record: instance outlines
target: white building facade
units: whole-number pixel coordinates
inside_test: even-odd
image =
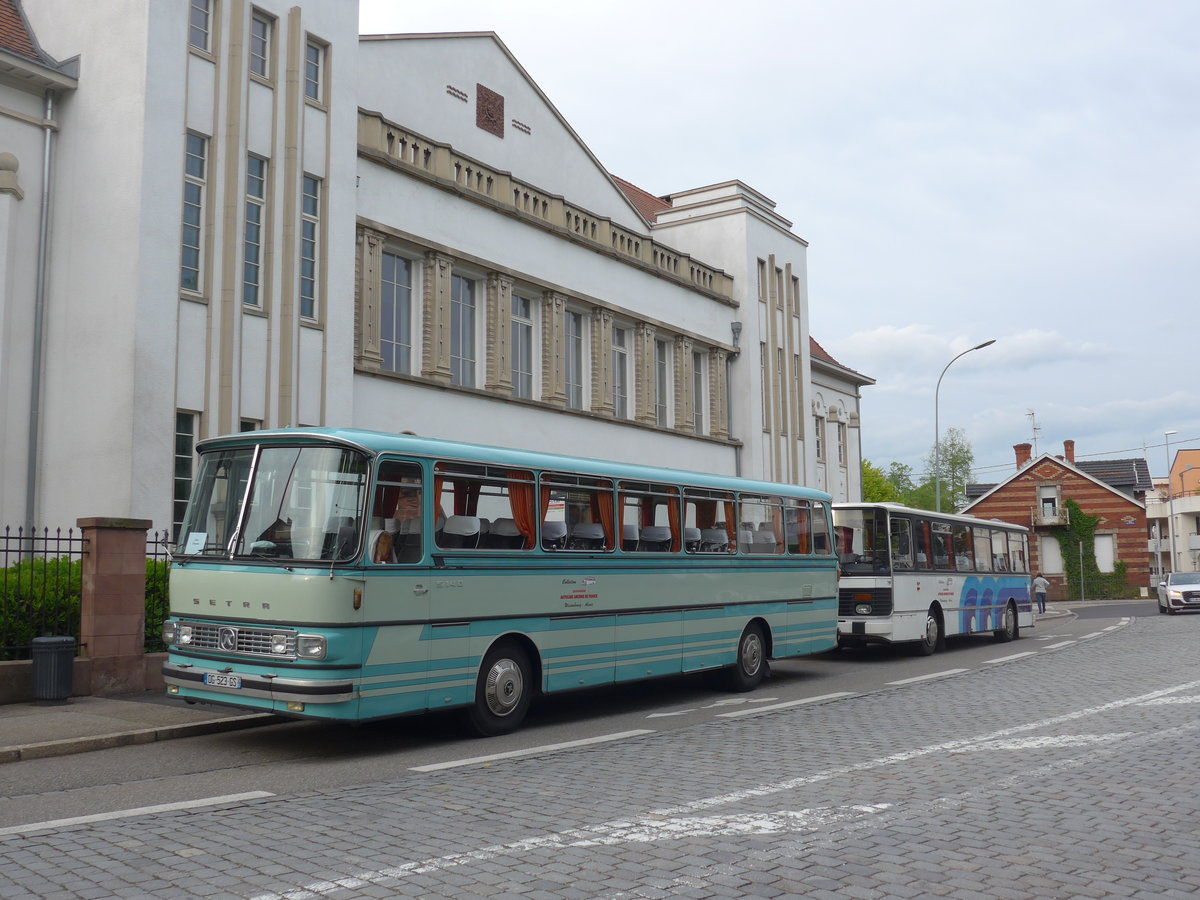
[[[5,35],[3,54],[34,74],[0,76],[0,237],[5,243],[0,343],[5,457],[0,492],[0,523],[72,524],[80,516],[136,517],[166,529],[181,519],[197,439],[231,431],[291,425],[349,425],[805,483],[852,500],[858,487],[858,441],[847,437],[844,458],[834,467],[818,448],[819,410],[837,410],[856,434],[858,389],[871,379],[833,376],[810,358],[805,244],[763,195],[737,182],[656,199],[648,214],[637,190],[610,175],[494,34],[358,37],[356,4],[348,1],[108,0],[81,5],[72,0],[2,1],[25,19],[33,52]],[[45,134],[53,137],[49,227],[41,238],[36,214]],[[31,350],[39,254],[46,258],[43,359],[36,367]]]

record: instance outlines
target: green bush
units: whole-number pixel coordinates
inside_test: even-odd
[[[34,637],[69,634],[79,641],[82,562],[67,557],[47,558],[34,557],[0,572],[0,659],[26,658]]]

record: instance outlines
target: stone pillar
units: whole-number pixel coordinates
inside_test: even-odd
[[[728,351],[714,347],[709,350],[709,389],[710,393],[709,414],[709,434],[718,438],[728,438],[728,396],[727,369]]]
[[[511,317],[513,281],[509,276],[491,272],[486,279],[486,359],[485,388],[508,396],[512,394]]]
[[[690,337],[679,335],[674,340],[674,374],[675,428],[684,431],[691,431],[694,427],[692,376],[692,351],[693,343]]]
[[[425,257],[425,275],[423,289],[422,344],[422,376],[448,384],[453,380],[450,365],[451,294],[452,257],[430,250]]]
[[[591,312],[591,410],[596,413],[611,416],[614,412],[612,390],[612,336],[613,316],[611,311],[600,307],[594,307]]]
[[[634,384],[633,399],[635,420],[640,423],[652,425],[656,423],[655,396],[655,344],[656,332],[654,326],[643,322],[637,324],[634,330]]]
[[[381,264],[383,241],[382,235],[361,227],[358,233],[356,319],[356,363],[361,367],[376,370],[383,364],[380,349],[380,312]]]
[[[85,540],[86,551],[82,561],[81,640],[82,654],[90,659],[89,690],[84,691],[76,684],[76,692],[104,696],[147,690],[144,657],[145,615],[146,535],[152,524],[148,519],[84,518],[76,520]]]
[[[565,377],[563,367],[564,319],[567,299],[565,295],[552,291],[545,291],[542,302],[542,401],[558,407],[566,407]]]

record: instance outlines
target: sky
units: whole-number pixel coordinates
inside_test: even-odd
[[[841,363],[876,380],[862,391],[863,456],[882,468],[899,461],[922,473],[938,429],[961,428],[973,448],[978,481],[998,481],[1015,472],[1013,444],[1035,442],[1036,451],[1062,454],[1064,439],[1076,441],[1076,459],[1145,457],[1154,476],[1166,475],[1169,451],[1200,446],[1200,70],[1200,3],[1188,0],[907,0],[756,0],[456,1],[360,0],[360,33],[494,31],[607,169],[658,196],[737,178],[769,196],[808,245],[810,333]]]

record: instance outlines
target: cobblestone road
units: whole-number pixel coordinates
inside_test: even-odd
[[[262,799],[226,809],[194,810],[0,838],[0,898],[198,897],[279,900],[365,897],[544,898],[768,897],[915,898],[1195,897],[1200,890],[1200,618],[1136,619],[1128,627],[1083,643],[935,681],[582,749],[436,773],[388,772],[386,780],[349,790]]]

